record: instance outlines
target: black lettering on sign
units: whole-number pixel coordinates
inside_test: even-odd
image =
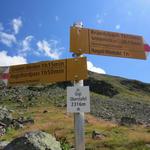
[[[41,71],[41,74],[44,75],[51,75],[64,73],[64,69],[56,70],[52,70],[54,69],[50,70],[47,70]]]
[[[104,31],[100,31],[90,30],[91,32],[91,36],[97,36],[101,37],[99,36],[105,37],[118,38],[121,36],[117,33],[109,32]]]
[[[37,65],[33,64],[35,65],[26,65],[25,69],[28,71],[31,70],[31,71],[40,69],[40,65],[39,64]]]
[[[91,51],[98,54],[104,54],[106,52],[103,50],[99,50],[92,48]]]
[[[82,102],[72,102],[71,105],[71,107],[75,107],[78,106],[83,107],[81,106],[86,106],[86,103]]]
[[[32,83],[32,84],[36,83],[40,81],[41,80],[38,79],[34,80],[29,80],[17,81],[12,81],[9,83],[13,85],[14,83],[14,85],[19,84],[25,84]]]
[[[101,42],[115,42],[115,40],[108,38],[95,37],[90,38],[94,41]],[[91,42],[91,44],[92,44],[92,43]]]
[[[55,68],[63,68],[65,66],[64,62],[52,62],[52,66]]]
[[[25,67],[23,66],[16,68],[12,66],[12,67],[11,71],[14,72],[24,71]]]
[[[17,79],[29,77],[35,77],[40,75],[40,72],[29,72],[25,73],[21,73],[13,74],[10,75],[11,79]]]
[[[131,45],[141,45],[141,42],[129,40],[122,40],[121,42],[122,44]]]
[[[52,68],[61,68],[65,67],[65,63],[60,61],[61,62],[47,62],[49,63],[45,62],[47,63],[42,63],[42,69],[47,68],[45,69]]]
[[[116,55],[121,56],[122,54],[122,52],[120,51],[107,50],[105,50],[105,53],[111,55]]]

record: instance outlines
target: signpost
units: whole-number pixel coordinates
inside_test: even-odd
[[[145,59],[146,59],[146,56],[144,48],[144,41],[142,37],[142,36],[133,35],[106,31],[89,29],[85,28],[71,27],[70,32],[70,51],[79,54],[84,54],[82,53],[100,55],[111,56],[128,58]]]
[[[109,56],[128,58],[142,59],[146,59],[146,52],[150,52],[150,48],[149,46],[144,44],[144,41],[142,36],[133,35],[121,33],[111,32],[106,31],[83,28],[82,25],[78,24],[70,28],[70,50],[72,53],[73,51],[76,56],[80,57],[80,55],[85,54],[91,54]],[[85,109],[81,106],[83,106],[87,104],[81,102],[80,97],[80,96],[77,97],[76,94],[77,92],[79,95],[78,90],[81,89],[76,85],[83,86],[83,80],[82,80],[77,83],[75,83],[74,88],[68,88],[67,91],[68,94],[67,99],[67,111],[70,112],[75,112],[74,116],[75,122],[75,146],[76,150],[83,150],[85,149],[84,140],[84,111],[88,110],[89,108]],[[82,95],[82,92],[79,94]],[[85,91],[83,95],[86,93]]]
[[[85,137],[84,126],[84,119],[85,121],[84,117],[85,119],[84,114],[84,112],[75,112],[74,115],[74,120],[75,136],[75,149],[78,150],[85,150],[85,139],[84,135]],[[75,81],[74,82],[74,87],[83,87],[83,80],[77,80]],[[82,29],[83,24],[81,23],[83,22],[78,22],[80,23],[76,23],[75,22],[74,27],[78,27]],[[77,53],[74,53],[74,57],[78,58],[82,57],[82,55]]]
[[[74,87],[67,87],[67,112],[75,112],[73,113],[77,112],[75,113],[82,112],[90,112],[90,101],[89,86],[76,86]]]
[[[9,70],[9,75],[8,86],[25,85],[43,83],[50,83],[64,81],[69,81],[85,79],[87,78],[87,65],[85,56],[80,58],[74,58],[61,60],[49,61],[45,61],[36,63],[28,64],[21,65],[11,66]]]

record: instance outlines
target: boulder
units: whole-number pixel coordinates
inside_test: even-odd
[[[5,146],[6,146],[10,143],[7,141],[0,141],[0,150],[3,150]]]
[[[5,128],[0,126],[0,136],[4,135],[6,133],[6,129]]]
[[[48,111],[46,110],[44,110],[43,113],[48,113]]]
[[[13,118],[12,117],[11,111],[9,110],[5,107],[0,107],[0,121],[8,126],[10,125]]]
[[[133,125],[137,124],[137,122],[135,118],[129,117],[122,117],[120,123],[120,125]]]
[[[15,139],[4,148],[4,150],[61,150],[61,147],[59,142],[57,141],[56,140],[53,136],[47,133],[40,131],[34,131],[36,132],[31,132],[27,133],[23,136],[16,139]]]
[[[27,118],[21,117],[17,119],[16,118],[16,122],[17,122],[24,125],[29,124],[34,124],[34,119],[30,118]]]
[[[104,134],[94,130],[93,132],[92,130],[92,139],[96,140],[100,140],[104,138],[106,136]]]

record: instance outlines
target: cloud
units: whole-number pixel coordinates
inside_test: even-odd
[[[103,16],[98,13],[96,16],[96,20],[98,24],[102,24],[103,22]]]
[[[25,64],[27,63],[27,61],[24,57],[18,56],[9,56],[6,51],[0,51],[0,66],[8,66],[12,65]]]
[[[106,18],[107,14],[106,12],[99,14],[98,12],[96,15],[96,22],[101,25],[103,22],[104,24],[104,18]]]
[[[102,19],[97,19],[97,23],[100,24],[104,23],[103,22]]]
[[[102,69],[98,67],[95,67],[92,62],[88,61],[87,62],[87,67],[89,71],[95,72],[101,74],[106,74],[106,72]]]
[[[42,23],[39,23],[38,26],[40,29],[42,27]]]
[[[0,22],[0,31],[4,30],[3,24]]]
[[[58,41],[54,40],[52,40],[49,42],[45,40],[41,40],[43,41],[38,41],[37,44],[38,50],[43,53],[44,51],[44,55],[52,58],[53,59],[59,59],[61,54],[59,51],[61,50],[61,48],[57,48]]]
[[[55,16],[55,20],[58,21],[61,19],[57,16]]]
[[[127,11],[128,16],[132,16],[132,12],[131,11]]]
[[[16,38],[13,34],[9,34],[4,32],[0,32],[0,42],[4,44],[9,47],[11,47],[13,43],[16,43]]]
[[[25,38],[23,41],[20,42],[21,49],[20,47],[19,53],[20,55],[25,56],[26,56],[28,51],[32,50],[31,45],[31,41],[35,38],[31,35],[30,35],[26,37]]]
[[[12,24],[14,31],[15,34],[18,34],[20,29],[22,26],[23,25],[22,22],[21,18],[15,18],[12,20]]]
[[[120,24],[118,24],[114,27],[118,30],[121,28]]]
[[[32,40],[34,37],[31,35],[30,35],[26,37],[25,38],[22,43],[23,49],[23,51],[26,51],[31,49],[30,46],[30,44]]]

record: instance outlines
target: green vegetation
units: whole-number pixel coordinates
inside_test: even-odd
[[[89,150],[107,149],[110,150],[137,150],[135,149],[144,150],[148,150],[148,147],[145,145],[150,143],[150,139],[149,128],[146,128],[142,126],[136,126],[128,127],[120,126],[114,123],[108,121],[100,120],[99,119],[94,117],[87,113],[86,118],[87,122],[85,125],[85,133],[86,149]],[[65,108],[58,108],[49,103],[49,106],[45,106],[45,104],[27,108],[25,111],[20,108],[15,111],[14,114],[16,117],[20,115],[20,113],[24,116],[29,117],[29,116],[35,119],[35,123],[34,124],[25,126],[23,129],[16,130],[14,129],[8,129],[6,135],[2,136],[0,140],[4,141],[5,140],[11,140],[17,137],[22,135],[27,132],[35,130],[41,130],[50,133],[56,137],[56,139],[60,141],[62,145],[63,150],[68,150],[73,144],[74,146],[74,135],[73,118],[72,114],[66,113],[66,112]],[[99,131],[99,132],[104,134],[105,136],[104,138],[100,139],[95,139],[97,140],[92,139],[92,131],[94,130]],[[46,109],[47,113],[43,113]]]
[[[150,85],[142,83],[138,81],[134,81],[121,78],[103,75],[99,75],[94,73],[89,73],[90,77],[89,81],[85,81],[85,85],[89,84],[91,88],[91,114],[86,114],[85,133],[86,150],[150,150],[150,127],[146,126],[150,117]],[[66,112],[66,87],[72,83],[63,83],[55,84],[44,86],[17,88],[4,89],[0,90],[1,99],[0,104],[2,106],[6,106],[9,110],[13,110],[13,117],[17,118],[21,117],[32,118],[34,119],[34,124],[29,124],[17,130],[13,128],[8,128],[5,135],[0,137],[0,141],[9,141],[24,134],[25,133],[30,131],[41,130],[50,133],[55,136],[57,140],[61,141],[61,146],[63,150],[67,150],[71,149],[74,145],[74,130],[73,115]],[[132,126],[120,126],[119,122],[122,116],[133,117],[142,124],[140,126],[139,124]],[[92,139],[92,133],[94,130],[99,132],[104,136],[99,139]],[[129,85],[127,81],[129,81]]]

